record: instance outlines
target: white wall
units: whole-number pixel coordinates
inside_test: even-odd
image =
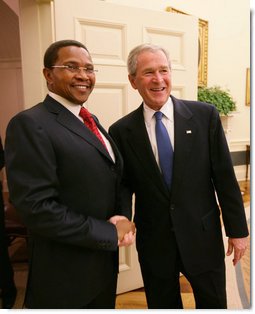
[[[232,127],[229,136],[229,143],[232,151],[244,150],[246,145],[250,140],[250,107],[245,106],[246,68],[250,66],[250,0],[190,0],[188,1],[180,0],[104,0],[102,1],[156,10],[165,11],[168,6],[171,6],[186,13],[194,15],[209,22],[209,32],[208,36],[209,40],[208,55],[208,86],[219,85],[224,88],[229,90],[234,99],[237,103],[237,111],[234,115],[231,122]]]
[[[228,135],[228,139],[231,151],[244,151],[247,145],[250,141],[250,107],[245,106],[246,68],[250,66],[250,0],[170,0],[96,0],[127,6],[132,6],[149,9],[163,11],[170,5],[175,8],[182,11],[208,21],[209,25],[208,72],[208,86],[219,85],[224,88],[229,89],[233,97],[237,103],[237,110],[234,114],[231,120],[231,131]],[[1,107],[1,127],[0,132],[4,138],[4,130],[11,114],[13,114],[13,109],[10,108],[7,115]],[[19,0],[4,0],[10,7],[12,11],[16,13],[18,19],[18,6]],[[1,27],[9,33],[12,28],[10,25],[2,25],[3,21],[0,21]],[[6,102],[2,96],[2,107],[7,110]],[[19,95],[19,107],[23,99]],[[7,78],[2,74],[0,81]],[[9,37],[14,38],[10,33]],[[27,2],[22,0],[20,3]],[[238,178],[242,179],[243,175]],[[3,88],[4,84],[0,84]],[[13,108],[17,108],[12,104]]]
[[[209,24],[208,74],[208,86],[219,85],[229,90],[237,103],[237,111],[234,115],[231,122],[232,127],[228,137],[231,151],[244,150],[245,145],[250,141],[250,107],[245,106],[246,68],[250,66],[250,0],[173,0],[97,0],[128,6],[132,6],[155,10],[164,11],[170,5],[177,9],[196,16],[202,19],[208,20]],[[15,12],[18,11],[18,0],[4,0]]]

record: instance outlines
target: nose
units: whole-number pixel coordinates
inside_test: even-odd
[[[159,81],[159,82],[163,80],[163,77],[161,73],[159,72],[161,71],[156,71],[153,76],[153,80],[155,81]]]

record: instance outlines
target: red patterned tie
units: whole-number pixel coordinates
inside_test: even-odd
[[[82,107],[81,108],[79,114],[79,116],[81,116],[83,120],[85,125],[95,134],[104,146],[106,149],[108,151],[105,143],[101,135],[98,130],[97,126],[92,116],[86,108]]]

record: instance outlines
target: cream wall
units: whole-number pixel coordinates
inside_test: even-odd
[[[184,12],[194,15],[209,22],[209,29],[208,36],[209,40],[208,55],[208,86],[219,85],[224,88],[229,90],[237,104],[237,111],[231,119],[231,127],[228,137],[231,151],[237,151],[244,150],[246,145],[250,140],[250,107],[245,106],[246,68],[250,66],[250,0],[191,0],[189,1],[179,0],[102,0],[111,3],[120,4],[156,10],[165,10],[169,5]]]
[[[185,0],[96,0],[90,1],[104,1],[126,6],[132,6],[154,10],[165,11],[166,7],[171,6],[177,9],[205,20],[209,21],[208,78],[208,86],[219,85],[230,90],[231,94],[237,103],[237,110],[231,119],[231,132],[227,134],[231,152],[245,151],[246,145],[250,140],[250,107],[245,106],[245,94],[246,68],[250,66],[250,1],[248,0]],[[2,82],[1,105],[1,126],[0,133],[4,139],[5,128],[14,110],[19,111],[23,101],[21,94],[17,94],[18,102],[12,102],[12,107],[8,109],[10,97],[6,95],[7,89],[2,90],[4,85]],[[4,0],[15,13],[18,18],[18,2],[23,3],[37,2],[34,0]],[[245,171],[244,166],[234,167],[237,173],[238,179],[243,179]],[[51,35],[51,26],[49,22],[41,28],[45,31],[40,35],[43,39],[46,32]],[[6,60],[0,60],[0,71],[6,70]],[[41,86],[35,82],[35,87],[30,89],[38,96],[37,88],[41,90]],[[7,25],[2,25],[2,29],[9,33],[11,28]],[[0,82],[6,81],[6,75],[0,75]],[[19,78],[16,90],[20,91],[20,87],[22,83]],[[38,64],[39,69],[35,75],[41,75],[41,65]],[[13,81],[14,83],[18,76],[10,69],[13,74]],[[38,12],[32,12],[31,17],[36,18]],[[37,48],[45,49],[38,44],[35,44]],[[32,53],[31,47],[27,47],[27,51]],[[42,7],[44,1],[40,0],[41,4]],[[36,37],[35,38],[40,42],[40,38]],[[30,27],[29,33],[33,32]],[[28,106],[25,102],[24,108]],[[0,20],[0,25],[4,22]],[[30,85],[34,82],[29,81]]]
[[[245,92],[246,68],[250,66],[250,1],[246,0],[212,0],[147,0],[97,0],[124,5],[133,6],[155,10],[165,11],[166,7],[170,6],[209,21],[209,26],[208,73],[208,86],[219,85],[230,90],[231,94],[237,103],[237,111],[233,116],[231,123],[231,131],[228,136],[231,151],[244,150],[245,144],[249,142],[250,138],[250,107],[245,106]],[[18,0],[4,0],[18,16]]]

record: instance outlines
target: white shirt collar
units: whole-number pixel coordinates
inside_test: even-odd
[[[173,103],[171,97],[169,97],[167,102],[162,106],[160,110],[164,115],[164,116],[172,122],[173,122],[174,117],[173,114]],[[145,123],[149,126],[154,115],[156,111],[147,106],[144,102],[143,104],[143,108]]]
[[[81,104],[83,105],[73,103],[61,96],[52,92],[48,92],[49,96],[51,97],[60,103],[66,108],[70,111],[77,117],[82,120],[79,116],[80,108],[85,104]]]

